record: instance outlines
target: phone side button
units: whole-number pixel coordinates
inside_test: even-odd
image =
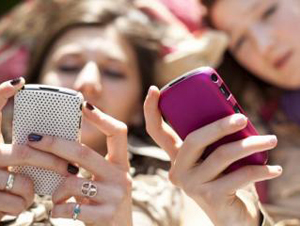
[[[241,113],[241,112],[238,106],[236,105],[234,105],[233,108],[236,114],[237,113]]]
[[[81,129],[82,120],[82,116],[80,116],[79,123],[79,129]]]
[[[229,98],[230,94],[230,93],[224,85],[223,83],[219,88],[221,92],[225,97],[227,100]]]

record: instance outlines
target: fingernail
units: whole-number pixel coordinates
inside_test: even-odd
[[[272,135],[269,140],[269,142],[271,145],[275,145],[277,142],[277,137],[274,135]]]
[[[273,174],[277,175],[282,173],[283,170],[281,166],[277,165],[273,166],[269,166],[270,168],[270,173]]]
[[[280,166],[276,166],[276,168],[278,172],[282,172],[282,167]]]
[[[67,171],[72,174],[75,175],[79,172],[79,168],[69,163],[68,166]]]
[[[94,106],[87,102],[86,103],[86,107],[91,111],[95,109]]]
[[[17,78],[15,79],[14,79],[10,81],[11,85],[15,86],[16,85],[20,83],[21,82],[21,78]]]
[[[152,92],[157,89],[157,87],[152,85],[153,86],[150,86],[148,91],[148,95],[151,95]]]
[[[37,142],[41,140],[42,140],[43,136],[36,134],[32,133],[28,135],[28,140],[33,142]]]
[[[240,126],[244,125],[247,121],[247,118],[245,116],[241,115],[240,115],[238,119],[236,119],[235,124],[239,126]]]
[[[151,85],[148,90],[148,95],[150,95],[150,94],[153,89],[153,87]]]

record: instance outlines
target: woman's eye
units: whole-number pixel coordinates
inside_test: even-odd
[[[263,14],[261,18],[264,20],[268,19],[268,18],[274,14],[277,10],[278,8],[278,4],[275,4],[273,5],[266,10]]]
[[[237,41],[233,48],[233,51],[236,52],[240,49],[247,40],[246,36],[241,36]]]
[[[101,75],[102,73],[103,75],[113,79],[124,79],[126,77],[124,73],[113,69],[102,69],[101,71]]]
[[[67,73],[76,73],[80,71],[81,69],[81,67],[80,66],[70,65],[60,65],[59,67],[58,65],[58,69],[60,72]]]

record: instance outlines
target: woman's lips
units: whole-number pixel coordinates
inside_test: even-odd
[[[280,69],[284,67],[288,62],[291,58],[293,54],[293,51],[290,51],[288,52],[275,61],[274,66],[276,69]]]

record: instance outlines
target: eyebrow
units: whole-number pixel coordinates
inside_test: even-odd
[[[252,12],[256,10],[262,2],[260,1],[258,1],[250,7],[250,12]]]
[[[111,56],[106,56],[108,60],[109,61],[113,63],[124,63],[125,61],[123,59],[115,58]]]
[[[66,57],[70,57],[80,59],[82,58],[84,54],[82,52],[80,48],[68,48],[67,50],[59,51],[57,52],[55,56],[56,60],[59,60]],[[106,58],[109,62],[116,63],[126,63],[126,60],[123,59],[110,52],[106,52],[105,54],[101,54],[102,57]]]
[[[243,38],[244,40],[243,36],[239,38],[235,43],[232,50],[235,54],[238,50],[239,50],[243,42]]]
[[[244,38],[243,34],[242,36],[239,37],[235,43],[235,45],[233,47],[233,52],[237,52],[241,46]],[[255,10],[259,7],[262,2],[260,1],[255,2],[252,6],[251,4],[249,11],[247,12],[255,12]],[[232,37],[233,36],[231,32],[229,32],[230,37]]]

